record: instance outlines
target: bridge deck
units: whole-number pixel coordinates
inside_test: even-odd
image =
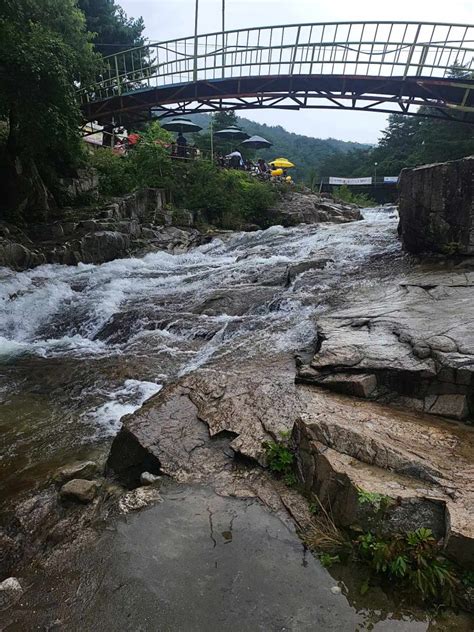
[[[419,105],[433,106],[431,115],[449,117],[455,112],[474,113],[474,25],[403,22],[351,22],[260,27],[207,34],[141,46],[106,58],[104,72],[95,86],[81,88],[78,93],[86,120],[115,119],[156,107],[160,116],[229,108],[235,109],[269,107],[290,108],[346,108],[415,114]]]

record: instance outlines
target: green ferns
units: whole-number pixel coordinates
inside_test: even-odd
[[[423,599],[440,603],[447,606],[454,606],[456,602],[456,589],[459,583],[452,566],[440,553],[439,547],[430,529],[420,528],[412,532],[386,537],[377,536],[372,533],[367,533],[358,537],[355,543],[357,557],[368,564],[375,573],[396,581],[402,586],[421,595]],[[362,586],[362,593],[368,589],[368,582]]]

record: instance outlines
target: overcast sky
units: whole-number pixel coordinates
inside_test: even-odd
[[[387,2],[380,0],[342,0],[322,3],[315,0],[226,0],[226,28],[236,28],[308,22],[378,20],[474,23],[474,2],[470,0],[394,0]],[[379,113],[353,112],[347,111],[303,110],[290,112],[275,109],[263,111],[247,110],[242,115],[258,122],[282,126],[291,131],[321,138],[333,137],[344,140],[375,143],[386,123],[386,116]],[[195,0],[117,0],[130,17],[143,16],[146,27],[145,35],[156,41],[191,35],[194,31],[194,14]],[[221,10],[222,0],[199,0],[199,31],[203,33],[218,31],[221,27]]]

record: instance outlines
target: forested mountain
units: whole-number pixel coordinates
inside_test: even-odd
[[[457,121],[412,117],[395,114],[390,116],[388,126],[377,146],[367,150],[333,154],[326,159],[322,168],[322,175],[330,175],[342,177],[372,175],[375,170],[375,162],[378,174],[396,176],[404,168],[418,165],[457,159],[474,154],[474,125]]]
[[[259,123],[238,116],[235,123],[250,135],[260,135],[274,144],[270,149],[257,151],[257,155],[269,160],[280,156],[284,156],[296,164],[296,168],[291,172],[297,180],[308,182],[318,179],[324,164],[330,158],[336,159],[354,150],[363,151],[369,149],[370,145],[343,141],[331,138],[319,139],[286,131],[282,126],[273,126]],[[197,114],[187,117],[203,127],[201,135],[207,137],[206,131],[210,122],[210,115],[204,114]],[[228,114],[229,124],[232,124],[234,117]],[[206,138],[205,148],[208,144],[208,139]]]
[[[258,134],[274,143],[272,149],[259,151],[257,155],[269,159],[282,155],[298,165],[293,174],[297,180],[311,184],[319,181],[321,177],[335,176],[340,177],[353,177],[372,176],[375,172],[380,176],[397,176],[403,168],[436,162],[458,159],[474,153],[474,115],[470,114],[467,119],[462,114],[458,114],[459,120],[453,120],[425,117],[418,117],[395,114],[389,116],[387,128],[381,132],[381,139],[376,146],[365,145],[333,139],[318,139],[289,132],[280,126],[271,126],[254,122],[244,118],[234,117],[229,112],[229,122],[233,120],[250,135]],[[199,124],[207,130],[210,119],[205,113],[191,116]],[[420,114],[431,114],[430,108],[420,108]],[[453,72],[460,72],[454,68]]]
[[[331,175],[343,177],[372,175],[376,168],[378,175],[398,176],[402,168],[457,159],[474,154],[474,114],[450,112],[454,119],[433,118],[429,115],[438,114],[434,109],[423,106],[418,111],[421,116],[406,116],[399,114],[390,115],[387,128],[382,132],[382,137],[377,146],[366,150],[333,154],[324,162],[322,175]],[[459,65],[454,65],[450,72],[451,77],[459,79],[472,79],[472,72]]]

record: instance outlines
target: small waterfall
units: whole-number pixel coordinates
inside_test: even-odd
[[[80,264],[76,267],[46,265],[20,273],[0,268],[0,396],[4,412],[2,432],[9,448],[3,460],[8,475],[34,477],[38,465],[98,442],[118,430],[121,416],[137,408],[167,381],[218,361],[222,365],[306,348],[314,338],[317,319],[335,297],[351,285],[361,268],[366,269],[373,257],[391,251],[396,257],[401,249],[396,238],[397,219],[392,209],[365,209],[366,220],[343,225],[323,224],[284,228],[278,225],[264,231],[232,234],[182,254],[155,252],[140,258],[117,260],[99,265]],[[310,263],[327,259],[325,267]]]

